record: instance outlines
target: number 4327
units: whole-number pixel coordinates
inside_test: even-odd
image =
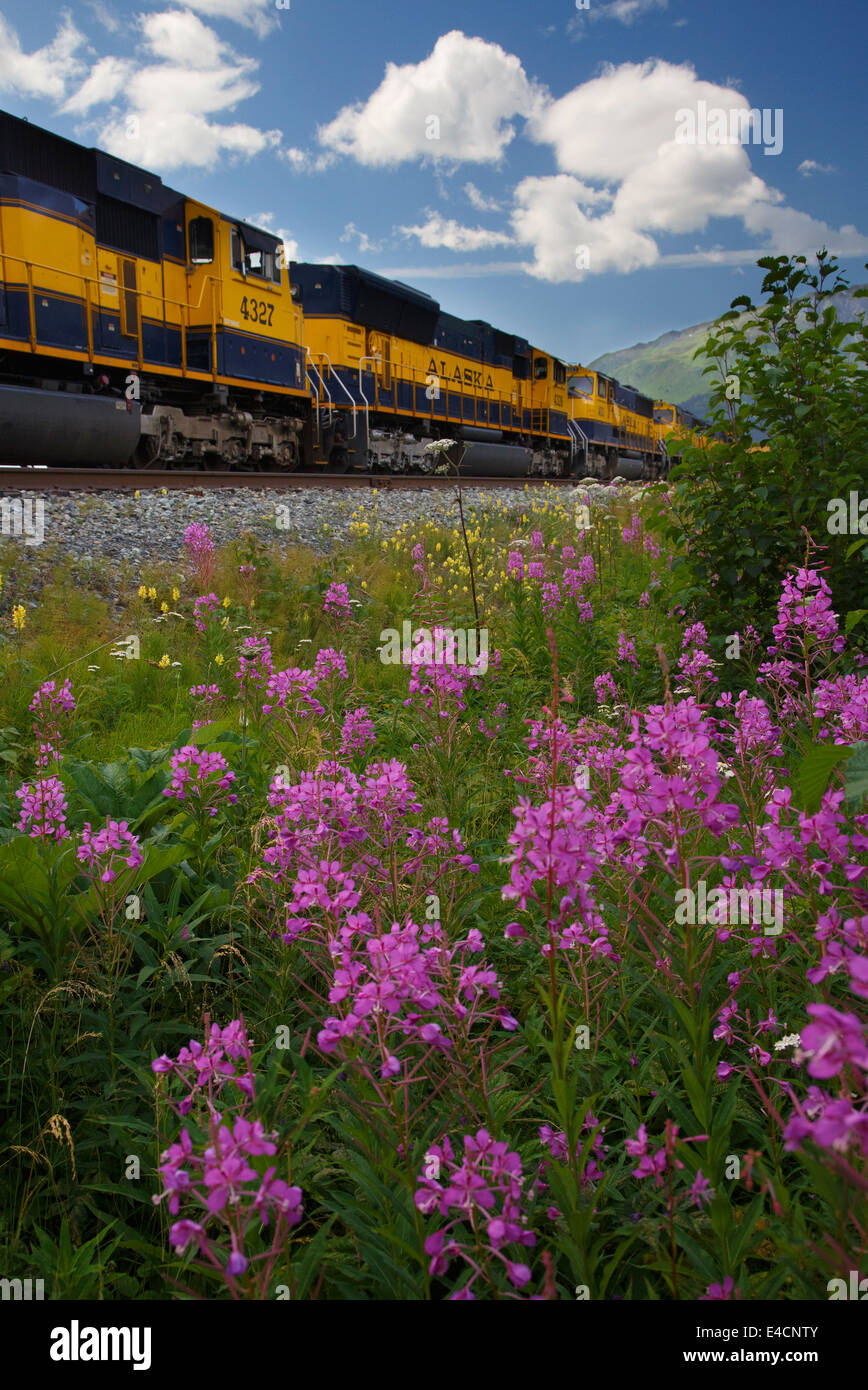
[[[246,320],[251,320],[264,326],[271,326],[275,305],[266,303],[266,301],[244,296],[241,303],[241,315]]]

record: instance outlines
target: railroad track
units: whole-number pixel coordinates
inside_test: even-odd
[[[181,470],[164,471],[123,469],[100,469],[0,466],[0,491],[40,491],[194,489],[234,488],[292,490],[314,486],[335,489],[364,488],[382,490],[436,488],[453,486],[493,488],[520,487],[525,484],[535,487],[548,483],[559,487],[576,486],[576,479],[511,478],[380,475],[362,473],[346,475],[319,473],[257,473]]]

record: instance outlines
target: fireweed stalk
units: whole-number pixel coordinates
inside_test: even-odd
[[[38,745],[36,767],[41,770],[61,761],[76,706],[69,678],[59,685],[53,680],[44,681],[35,693],[29,707],[34,716],[33,729]]]
[[[132,953],[134,942],[133,924],[126,921],[125,906],[129,895],[135,886],[136,871],[144,861],[138,837],[130,831],[126,822],[107,818],[105,826],[94,832],[88,822],[80,834],[76,857],[91,886],[91,895],[101,930],[95,930],[91,914],[85,915],[84,920],[91,935],[108,955],[108,977],[113,980]],[[76,907],[80,912],[82,906],[76,899]]]
[[[719,699],[727,718],[715,720],[690,696],[631,714],[627,737],[613,742],[610,730],[590,739],[587,724],[570,734],[558,718],[557,682],[549,711],[550,735],[542,741],[552,776],[543,806],[523,801],[517,809],[510,882],[503,894],[541,921],[549,967],[550,1013],[555,1016],[553,969],[555,951],[575,948],[577,930],[613,961],[635,961],[655,987],[682,1036],[690,1064],[684,1082],[700,1127],[714,1133],[711,1085],[743,1075],[758,1089],[769,1123],[772,1155],[780,1152],[781,1115],[768,1093],[769,1085],[796,1101],[796,1117],[787,1129],[787,1146],[794,1150],[806,1140],[840,1151],[860,1148],[866,1123],[864,1075],[868,1065],[864,1020],[845,1007],[811,1006],[800,1050],[775,1057],[774,1036],[784,1031],[779,1015],[794,970],[807,970],[809,980],[848,979],[855,995],[866,997],[865,930],[868,896],[862,886],[868,817],[857,816],[855,833],[847,830],[842,791],[827,791],[814,815],[793,808],[791,788],[778,786],[781,730],[760,698]],[[810,662],[844,655],[821,576],[802,570],[784,586],[775,638],[782,644],[794,629],[801,644],[796,665],[781,657],[768,675],[786,687],[786,712],[816,737],[816,686]],[[686,891],[711,876],[738,899],[773,883],[784,901],[786,928],[766,933],[758,915],[679,925],[672,906],[676,887]],[[809,1075],[851,1077],[841,1100],[814,1086],[802,1105],[788,1076],[801,1058],[808,1058]],[[696,625],[685,633],[683,675],[709,681],[702,633]],[[627,904],[630,917],[614,936],[595,906],[605,899]],[[590,768],[589,786],[575,788],[558,782],[580,749]],[[732,765],[725,764],[713,745],[721,736],[730,742]],[[747,989],[761,997],[762,1011],[739,1003]],[[506,931],[517,940],[534,934],[515,922]],[[812,650],[805,668],[803,631],[812,633]],[[807,947],[813,920],[820,959]],[[729,972],[716,964],[723,950],[733,959]],[[850,688],[860,697],[866,682],[852,677]],[[720,1060],[721,1046],[736,1052],[735,1060]],[[565,763],[559,753],[565,737],[570,751]],[[670,1245],[673,1290],[676,1284],[672,1237]],[[853,715],[855,728],[864,736],[866,724]],[[718,1171],[703,1176],[716,1184],[724,1176]],[[553,1057],[555,1086],[563,1083]]]
[[[221,754],[200,749],[193,745],[187,745],[173,753],[171,760],[172,779],[163,792],[164,797],[177,801],[191,819],[193,828],[193,837],[200,874],[203,870],[209,832],[214,830],[212,823],[224,805],[234,805],[238,799],[236,793],[225,790],[235,783],[235,774]]]
[[[180,1099],[158,1086],[158,1096],[184,1123],[176,1139],[162,1154],[159,1168],[164,1192],[153,1196],[155,1205],[165,1200],[175,1220],[169,1231],[169,1242],[180,1255],[192,1244],[200,1256],[197,1267],[217,1271],[233,1299],[267,1300],[276,1263],[287,1258],[288,1231],[302,1220],[302,1190],[277,1177],[277,1164],[263,1165],[259,1160],[277,1155],[277,1133],[267,1133],[255,1115],[255,1079],[243,1017],[221,1028],[205,1019],[204,1043],[193,1040],[174,1059],[164,1054],[151,1064],[154,1072],[180,1082],[187,1093]],[[253,1255],[249,1249],[260,1226],[271,1238],[265,1249]]]

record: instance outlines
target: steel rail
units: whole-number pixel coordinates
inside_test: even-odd
[[[0,465],[0,493],[18,491],[167,490],[214,489],[227,488],[288,491],[316,487],[336,490],[362,488],[380,490],[446,488],[456,485],[484,489],[520,488],[526,484],[535,488],[547,483],[559,487],[580,486],[574,478],[515,477],[511,478],[462,476],[458,478],[426,475],[285,473],[172,470],[99,469]]]

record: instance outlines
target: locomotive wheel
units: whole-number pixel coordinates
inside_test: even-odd
[[[160,440],[154,436],[141,436],[135,450],[127,464],[127,468],[144,470],[155,469],[160,466]]]

